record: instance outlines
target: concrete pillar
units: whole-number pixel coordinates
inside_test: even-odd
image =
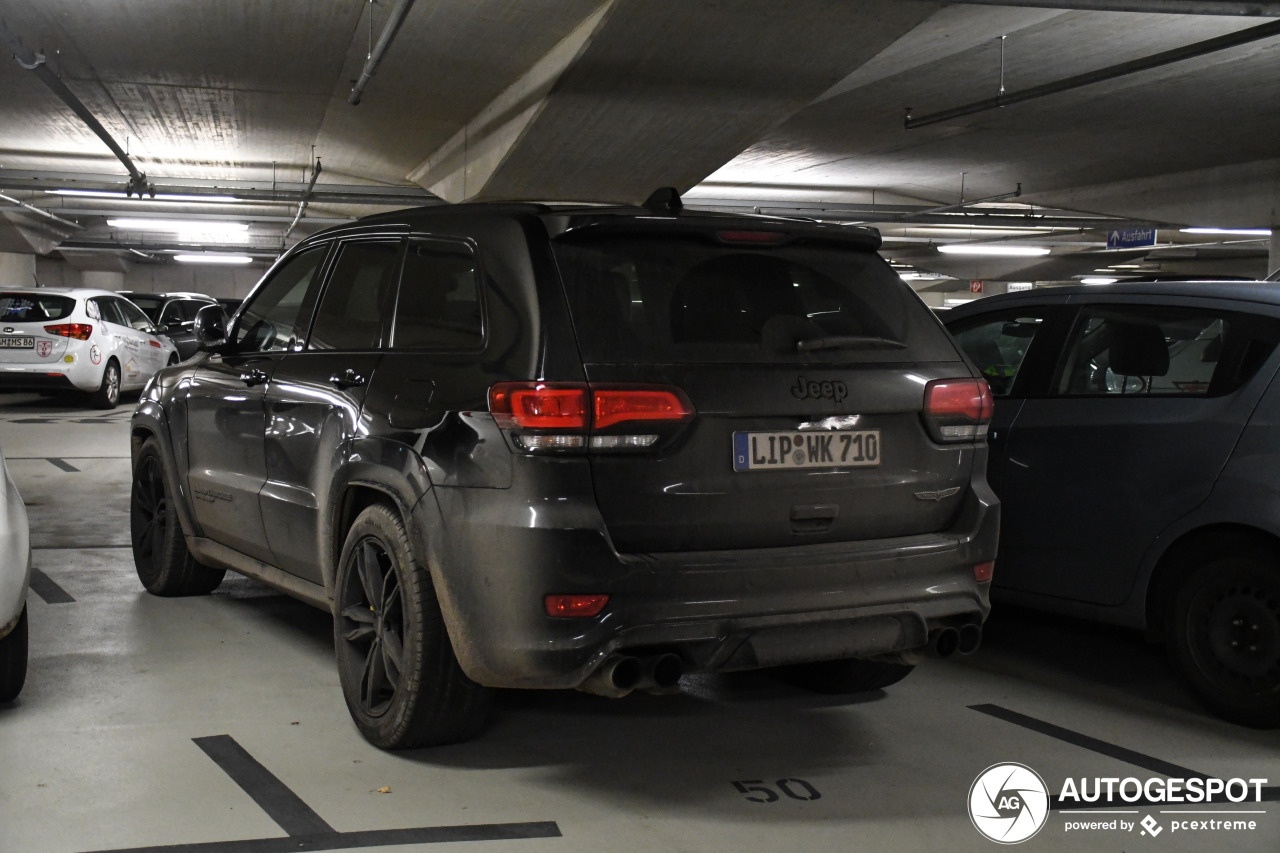
[[[9,253],[0,252],[0,282],[9,287],[29,287],[36,285],[36,258],[35,254]]]
[[[117,271],[85,270],[81,272],[83,287],[118,291],[124,289],[124,273]]]

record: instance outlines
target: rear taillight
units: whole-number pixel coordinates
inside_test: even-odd
[[[975,581],[981,583],[990,582],[993,577],[995,564],[992,560],[984,563],[974,564],[973,570]]]
[[[954,442],[968,442],[985,438],[992,415],[993,407],[991,394],[985,379],[936,379],[925,386],[923,416],[930,433],[936,441],[947,443]]]
[[[45,326],[44,331],[49,334],[72,338],[83,341],[88,340],[92,333],[92,325],[79,323],[68,323]]]
[[[533,451],[572,451],[586,449],[614,451],[643,450],[654,445],[670,427],[691,419],[694,414],[692,405],[680,389],[662,386],[630,384],[591,385],[586,383],[503,382],[492,386],[489,393],[490,411],[501,428],[511,433],[515,443],[523,449]]]
[[[602,611],[608,602],[609,598],[607,594],[553,594],[544,596],[544,609],[548,616],[563,618],[573,618],[594,617]]]

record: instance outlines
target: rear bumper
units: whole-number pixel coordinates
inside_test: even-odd
[[[435,528],[429,559],[450,634],[465,672],[477,682],[497,687],[576,688],[612,654],[675,652],[689,671],[732,671],[819,660],[873,656],[922,649],[934,628],[983,622],[989,611],[989,583],[976,583],[972,566],[995,559],[999,511],[996,498],[982,482],[975,483],[953,528],[942,533],[875,541],[732,551],[620,555],[611,547],[593,506],[568,500],[539,502],[539,506],[501,506],[516,495],[500,490],[436,489],[439,509],[429,500],[419,505],[417,523]],[[542,600],[549,593],[607,593],[611,599],[601,615],[587,620],[547,617]]]
[[[74,357],[74,361],[69,363],[62,359],[49,363],[11,364],[0,364],[0,391],[39,390],[96,391],[101,384],[104,367],[100,364],[92,365],[88,357],[81,354],[68,353],[64,357]]]

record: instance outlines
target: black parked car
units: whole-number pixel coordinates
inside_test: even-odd
[[[128,291],[119,293],[142,309],[151,321],[161,328],[166,336],[175,344],[180,360],[190,359],[198,349],[192,330],[192,326],[197,312],[207,305],[218,304],[218,300],[204,294],[183,292],[149,293]]]
[[[1280,386],[1274,380],[1280,365],[1280,290],[1273,283],[1179,282],[1062,287],[993,297],[953,309],[944,319],[964,350],[987,378],[996,398],[988,478],[1002,501],[1003,515],[996,593],[1009,601],[1137,628],[1165,638],[1175,665],[1207,706],[1227,719],[1254,726],[1280,726]]]
[[[809,664],[791,674],[829,690],[872,689],[902,679],[925,650],[971,652],[979,642],[998,530],[998,507],[984,480],[989,394],[940,325],[879,256],[875,231],[792,220],[687,214],[672,203],[645,209],[476,203],[383,214],[309,238],[278,261],[226,330],[220,307],[201,310],[195,328],[211,352],[158,376],[134,413],[132,527],[136,567],[147,590],[163,595],[209,592],[229,569],[255,577],[333,613],[339,673],[351,714],[369,741],[391,749],[464,739],[480,729],[493,688],[580,688],[617,697],[633,689],[672,690],[684,671],[727,671]]]

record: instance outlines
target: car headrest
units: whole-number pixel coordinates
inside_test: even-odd
[[[1168,347],[1160,327],[1154,324],[1126,322],[1110,322],[1109,326],[1111,334],[1110,353],[1110,368],[1114,374],[1133,376],[1165,376],[1170,369]]]

